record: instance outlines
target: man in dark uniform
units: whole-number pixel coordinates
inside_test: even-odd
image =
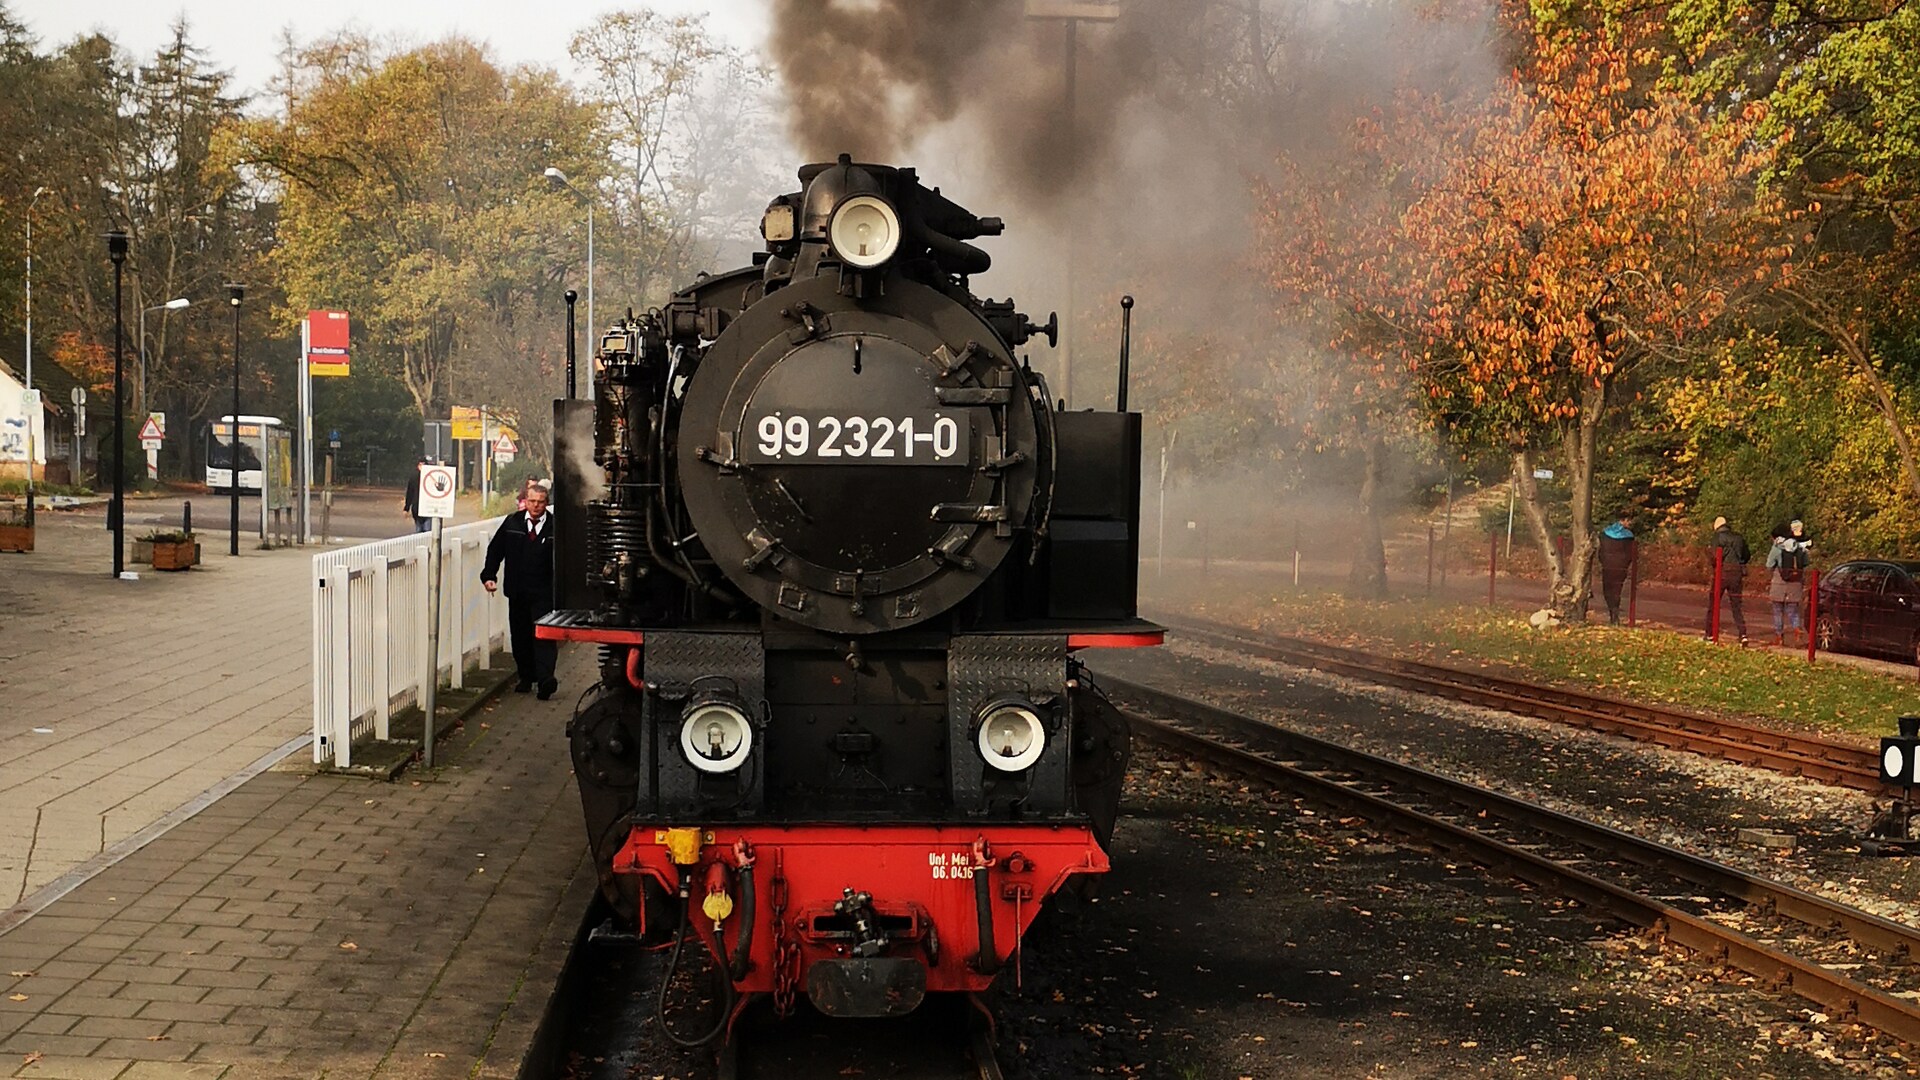
[[[1742,592],[1744,572],[1750,559],[1750,550],[1744,536],[1731,528],[1726,518],[1722,516],[1714,519],[1714,534],[1709,547],[1720,552],[1720,593],[1712,599],[1713,609],[1717,611],[1723,596],[1730,609],[1741,646],[1748,645],[1748,636],[1742,609]]]
[[[413,519],[416,533],[424,533],[431,529],[431,519],[419,515],[420,475],[418,466],[428,464],[430,459],[421,457],[412,473],[403,497],[403,511]]]
[[[528,488],[524,510],[508,515],[490,541],[480,578],[488,592],[496,591],[496,573],[504,561],[507,573],[505,591],[508,599],[511,642],[519,679],[516,692],[524,693],[537,686],[540,700],[551,699],[558,686],[555,676],[558,643],[535,638],[535,622],[553,609],[553,556],[552,517],[547,511],[549,494],[546,488],[537,485]]]

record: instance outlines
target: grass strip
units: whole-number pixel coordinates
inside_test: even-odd
[[[1536,631],[1517,613],[1472,606],[1419,601],[1361,601],[1323,590],[1210,590],[1165,608],[1272,633],[1299,635],[1466,667],[1478,665],[1517,676],[1594,688],[1620,697],[1751,716],[1818,731],[1876,736],[1893,733],[1897,715],[1920,711],[1920,684],[1912,673],[1902,677],[1831,662],[1809,664],[1803,654],[1711,643],[1696,633],[1590,624]]]

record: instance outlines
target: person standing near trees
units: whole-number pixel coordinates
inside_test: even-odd
[[[1598,556],[1601,572],[1602,592],[1608,611],[1610,624],[1620,623],[1620,610],[1623,588],[1637,554],[1637,543],[1630,527],[1631,521],[1629,515],[1623,514],[1603,531],[1600,538]]]
[[[1769,588],[1774,630],[1773,645],[1794,645],[1792,638],[1801,632],[1801,597],[1805,589],[1803,581],[1810,558],[1811,539],[1806,536],[1803,521],[1796,519],[1791,522],[1786,536],[1775,536],[1765,565],[1771,572]]]
[[[1744,536],[1731,528],[1726,518],[1722,516],[1714,519],[1714,536],[1709,546],[1720,553],[1721,568],[1719,593],[1711,599],[1710,616],[1717,610],[1723,596],[1730,609],[1740,643],[1743,647],[1749,643],[1742,607],[1742,580],[1746,566],[1750,560],[1750,549]]]

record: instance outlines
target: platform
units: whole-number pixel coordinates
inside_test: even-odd
[[[0,599],[19,598],[0,627],[0,645],[35,647],[43,671],[67,679],[120,665],[128,674],[86,687],[93,710],[79,710],[10,656],[6,680],[24,707],[0,720],[0,766],[59,785],[36,802],[16,783],[9,808],[61,827],[60,859],[15,866],[0,945],[0,1076],[59,1080],[204,1078],[515,1077],[593,888],[563,730],[576,694],[593,672],[590,649],[563,651],[561,699],[509,694],[479,711],[442,748],[435,772],[409,771],[395,784],[313,771],[299,752],[265,766],[304,726],[304,638],[288,625],[304,621],[306,552],[253,553],[201,576],[122,584],[90,571],[102,549],[95,535],[54,531],[41,533],[85,550],[71,559],[48,549],[1,564]],[[191,656],[193,636],[222,630],[213,607],[244,611],[277,631],[243,646],[242,635],[214,637],[245,665],[167,680],[160,659],[142,659],[141,620],[174,618],[156,640]],[[146,728],[202,752],[153,750],[138,741]],[[129,818],[102,812],[116,806],[154,807]],[[297,602],[281,596],[281,577],[294,584]],[[126,740],[145,753],[113,753]]]

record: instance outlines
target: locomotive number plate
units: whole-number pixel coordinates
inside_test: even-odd
[[[762,415],[748,422],[745,459],[748,463],[811,464],[871,464],[965,466],[970,464],[971,434],[970,418],[961,411],[929,411],[890,416],[864,416],[793,411]]]

